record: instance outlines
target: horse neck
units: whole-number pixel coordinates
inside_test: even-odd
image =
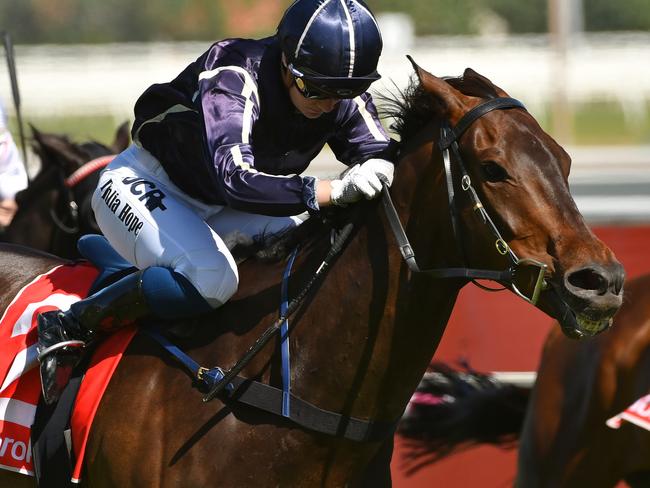
[[[337,371],[326,370],[314,381],[309,396],[315,395],[317,404],[339,410],[342,391],[345,397],[344,405],[356,415],[374,418],[393,419],[400,415],[432,357],[446,325],[459,289],[458,285],[410,273],[402,258],[381,206],[377,205],[362,224],[334,266],[305,315],[306,337],[301,338],[301,349],[308,352],[302,358],[306,370],[313,364],[328,364]],[[391,192],[400,217],[414,246],[420,266],[442,266],[446,257],[455,253],[444,188],[444,175],[430,168],[432,145],[428,143],[402,160]]]

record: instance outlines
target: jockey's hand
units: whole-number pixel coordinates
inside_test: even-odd
[[[382,190],[382,181],[391,186],[393,179],[394,165],[388,161],[380,159],[370,159],[362,164],[355,166],[344,175],[342,179],[331,181],[331,191],[330,200],[335,205],[343,206],[364,199],[372,199],[378,196]]]

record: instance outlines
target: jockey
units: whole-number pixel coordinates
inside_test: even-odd
[[[234,231],[250,238],[297,226],[311,213],[329,205],[345,205],[379,196],[383,181],[390,185],[393,177],[390,141],[379,120],[371,96],[365,91],[380,77],[376,68],[383,44],[374,16],[362,0],[296,0],[286,11],[274,36],[258,40],[230,39],[217,42],[170,82],[150,86],[136,102],[132,144],[102,172],[92,203],[98,225],[113,247],[139,270],[70,307],[67,312],[47,312],[39,315],[39,356],[45,401],[56,401],[83,349],[98,333],[107,333],[144,316],[165,320],[193,317],[223,305],[238,290],[238,268],[223,239]],[[352,168],[343,178],[330,180],[300,175],[327,143],[337,158]]]
[[[2,103],[0,103],[0,228],[8,226],[12,219],[17,209],[15,198],[16,193],[26,188],[28,184],[27,174],[22,159],[11,134],[8,129],[7,118],[3,108]]]

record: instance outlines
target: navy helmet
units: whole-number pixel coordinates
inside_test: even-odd
[[[352,98],[366,91],[372,82],[380,78],[376,68],[383,45],[380,32],[375,18],[362,0],[296,0],[286,11],[278,27],[278,40],[285,55],[288,68],[300,82],[311,90],[336,98]]]

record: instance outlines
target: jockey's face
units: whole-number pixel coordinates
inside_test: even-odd
[[[291,100],[296,109],[305,117],[311,119],[315,119],[326,113],[331,112],[341,100],[335,98],[315,99],[306,98],[299,89],[295,82],[295,78],[287,69],[283,69],[283,79]]]

